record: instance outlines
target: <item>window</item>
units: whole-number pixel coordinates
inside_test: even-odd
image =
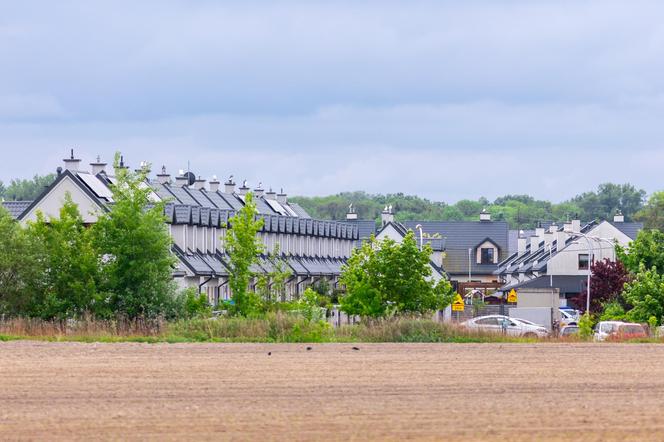
[[[480,319],[476,321],[476,324],[481,325],[488,325],[495,326],[499,325],[498,319],[494,317],[490,317],[486,318]]]
[[[481,259],[480,264],[493,264],[494,262],[494,248],[481,248]]]
[[[589,255],[587,254],[579,254],[578,257],[578,269],[581,270],[588,270],[589,268]]]

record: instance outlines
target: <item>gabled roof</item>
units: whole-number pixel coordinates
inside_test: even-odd
[[[644,229],[644,224],[639,222],[614,222],[608,221],[610,224],[619,230],[627,236],[633,240],[637,238],[638,232]]]

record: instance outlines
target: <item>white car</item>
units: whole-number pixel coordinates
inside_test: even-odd
[[[549,336],[549,331],[544,327],[526,320],[517,318],[512,318],[502,315],[489,315],[474,318],[464,322],[460,325],[472,330],[478,330],[499,333],[504,333],[511,336],[528,337],[545,337]]]
[[[559,311],[560,311],[561,319],[561,326],[572,325],[578,325],[579,317],[578,313],[574,314],[572,314],[572,310],[560,308]]]
[[[648,336],[647,332],[640,324],[634,323],[628,323],[620,321],[601,321],[595,326],[594,339],[596,341],[617,340],[615,341],[643,338],[647,338]]]

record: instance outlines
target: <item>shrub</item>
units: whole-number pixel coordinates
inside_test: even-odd
[[[578,324],[579,328],[579,334],[582,339],[589,339],[593,334],[593,322],[592,318],[588,312],[585,312],[581,317]]]

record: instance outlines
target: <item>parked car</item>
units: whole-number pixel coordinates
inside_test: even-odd
[[[516,318],[512,318],[502,315],[489,315],[474,318],[462,323],[462,326],[472,330],[478,330],[499,333],[504,333],[512,336],[527,337],[545,337],[549,335],[548,330],[542,326],[523,319]]]
[[[559,337],[564,338],[575,336],[579,334],[579,329],[578,325],[566,325],[561,328],[559,333]]]
[[[601,321],[595,326],[594,340],[598,341],[615,340],[625,340],[643,338],[649,337],[644,327],[636,323],[628,323],[620,321]]]
[[[561,308],[559,309],[561,316],[561,326],[570,325],[577,325],[579,320],[578,311],[565,308]]]

